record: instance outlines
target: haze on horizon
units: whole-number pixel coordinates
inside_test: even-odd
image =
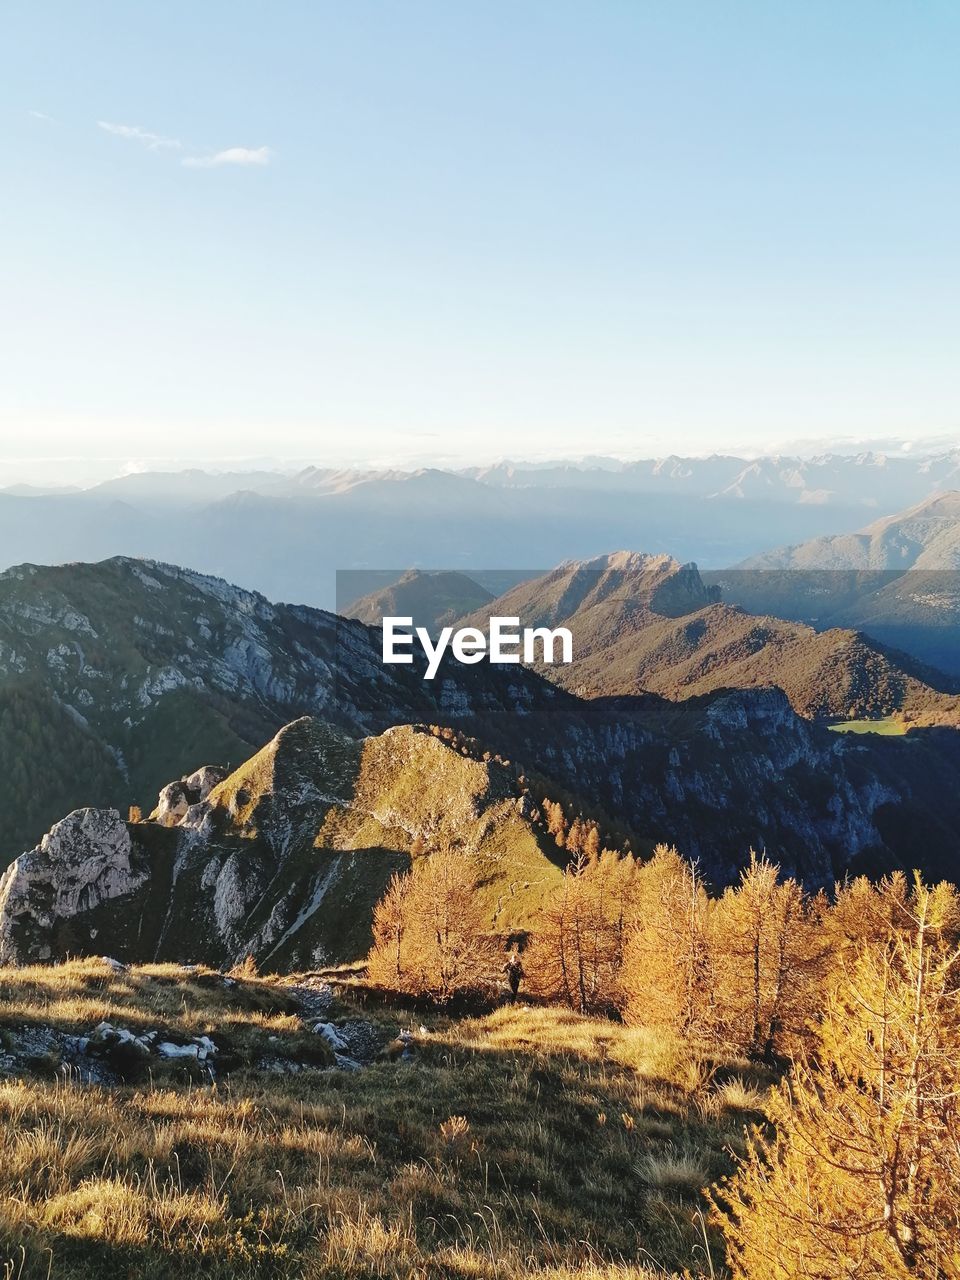
[[[640,461],[680,456],[693,459],[719,454],[750,460],[774,456],[810,459],[832,455],[843,456],[883,455],[887,458],[922,459],[960,450],[955,437],[945,436],[905,440],[901,438],[841,438],[829,440],[791,440],[763,447],[719,444],[711,449],[692,450],[678,455],[667,445],[646,439],[647,447],[611,454],[579,452],[566,455],[547,451],[542,455],[434,452],[403,452],[374,456],[324,448],[303,456],[204,454],[157,456],[24,456],[0,454],[0,491],[22,487],[53,490],[72,488],[88,489],[106,481],[144,473],[172,474],[201,471],[210,474],[245,474],[266,472],[291,476],[310,468],[352,471],[413,471],[428,468],[457,471],[468,468],[511,464],[520,468],[560,465],[610,469]]]
[[[224,1],[135,8],[110,0],[87,12],[62,0],[16,0],[5,9],[0,81],[9,177],[1,202],[0,327],[6,359],[0,386],[0,482],[85,483],[129,470],[184,466],[447,465],[601,455],[632,458],[680,454],[930,449],[959,439],[958,194],[960,9],[942,0],[923,6],[679,2],[451,6],[308,3],[239,10]]]

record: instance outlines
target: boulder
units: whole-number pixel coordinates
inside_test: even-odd
[[[227,775],[227,770],[221,766],[204,765],[190,774],[170,783],[159,792],[157,807],[151,817],[161,825],[170,827],[180,825],[193,806],[206,800],[210,793]]]

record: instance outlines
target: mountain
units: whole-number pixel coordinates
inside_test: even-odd
[[[943,571],[960,570],[960,491],[952,490],[929,497],[909,509],[878,520],[855,533],[818,538],[806,543],[750,557],[740,567],[749,570],[782,570],[901,571],[910,570]]]
[[[364,595],[338,611],[344,616],[375,626],[379,625],[383,617],[412,617],[414,626],[426,628],[431,634],[466,614],[481,608],[494,599],[493,594],[469,577],[457,572],[410,570],[391,585]]]
[[[564,565],[538,579],[520,584],[465,621],[483,627],[490,614],[519,617],[523,626],[564,625],[572,632],[575,661],[570,665],[540,665],[541,673],[581,696],[623,696],[648,691],[676,699],[731,688],[781,687],[797,713],[810,719],[877,719],[896,714],[913,723],[960,725],[960,702],[957,683],[905,656],[887,650],[855,631],[839,629],[817,632],[811,627],[770,616],[755,616],[721,601],[719,586],[705,584],[695,565],[681,565],[670,557],[622,552],[592,560]]]
[[[0,487],[0,495],[6,495],[24,497],[32,497],[49,496],[81,492],[80,486],[71,485],[61,485],[45,486],[26,483],[17,483]]]
[[[89,500],[115,499],[134,504],[141,502],[177,506],[200,502],[212,502],[238,492],[256,491],[282,483],[282,478],[272,471],[208,472],[194,467],[174,472],[154,471],[135,472],[96,484],[83,491]]]
[[[56,817],[77,804],[150,805],[160,786],[190,767],[211,760],[226,763],[243,759],[287,721],[307,709],[323,711],[333,699],[334,678],[328,663],[336,648],[336,619],[316,611],[271,605],[264,599],[218,580],[160,564],[119,558],[93,565],[21,566],[0,575],[0,756],[6,761],[0,779],[0,860],[7,860],[37,839]],[[356,690],[357,719],[361,719],[366,695]]]
[[[568,488],[695,496],[715,500],[720,507],[752,501],[770,505],[883,510],[895,509],[906,500],[918,502],[957,483],[960,478],[960,450],[953,449],[918,458],[872,451],[855,454],[823,454],[812,458],[780,454],[753,459],[717,454],[706,457],[671,457],[625,462],[607,459],[594,465],[565,463],[543,464],[502,463],[492,467],[467,469],[464,474],[504,488]]]
[[[748,559],[739,569],[709,575],[722,589],[725,597],[753,610],[770,610],[782,616],[809,622],[817,627],[842,626],[859,628],[881,643],[899,648],[925,663],[957,676],[960,668],[960,492],[952,491],[930,498],[901,513],[877,521],[854,534],[823,538]]]
[[[168,805],[169,788],[147,821],[124,822],[116,810],[83,808],[57,823],[35,849],[20,856],[0,878],[0,963],[15,964],[107,953],[121,961],[175,961],[226,966],[250,955],[271,971],[288,971],[361,958],[369,947],[372,912],[393,874],[429,848],[455,847],[472,861],[492,930],[504,935],[535,926],[544,894],[558,883],[567,856],[549,833],[544,802],[557,793],[552,783],[482,749],[479,743],[419,726],[399,726],[358,742],[323,722],[304,717],[286,727],[264,748],[225,779],[218,770],[198,771],[192,803],[181,809]],[[871,821],[844,772],[841,750],[831,792],[818,796],[813,754],[791,760],[762,801],[780,797],[779,822],[788,823],[801,781],[808,789],[802,812],[808,838],[823,838],[827,815],[838,822],[837,834],[852,848],[856,821]],[[757,709],[741,703],[739,727],[758,731],[768,744],[782,740],[790,715],[782,703]],[[688,767],[673,774],[685,805],[701,810],[716,802],[717,761],[698,780]],[[748,794],[766,782],[762,772],[750,779],[751,759],[743,754],[728,769],[727,779]],[[715,703],[702,726],[721,744],[730,722]],[[891,820],[910,841],[926,836],[908,808]],[[874,810],[899,799],[879,776],[869,782]],[[577,799],[561,792],[570,813],[577,813]],[[957,806],[948,802],[942,820],[955,820]],[[738,824],[730,805],[726,839]],[[947,779],[933,777],[933,796]],[[925,761],[901,759],[923,771]]]
[[[338,570],[397,571],[413,566],[467,572],[496,569],[540,573],[562,559],[585,559],[617,546],[648,546],[713,569],[730,565],[778,546],[858,530],[869,513],[889,512],[957,485],[958,452],[921,460],[875,454],[848,457],[748,459],[724,456],[533,466],[511,464],[453,472],[431,467],[415,471],[306,469],[292,476],[276,472],[157,472],[125,476],[82,491],[30,495],[0,492],[0,569],[24,562],[94,561],[122,554],[186,565],[277,599],[335,608]]]
[[[226,964],[252,953],[265,968],[299,969],[363,957],[369,948],[371,916],[393,873],[407,866],[420,841],[455,846],[474,861],[492,927],[504,933],[532,924],[541,895],[559,881],[564,855],[548,834],[540,811],[513,771],[495,761],[473,760],[426,731],[401,726],[360,742],[319,721],[305,718],[288,725],[262,750],[166,826],[156,821],[125,824],[116,811],[81,810],[56,825],[37,849],[18,858],[0,882],[0,963],[19,963],[91,952],[126,959],[172,960]]]
[[[718,885],[735,879],[751,847],[764,849],[810,885],[825,885],[850,869],[921,865],[932,874],[957,874],[960,801],[955,784],[960,735],[952,729],[921,729],[901,739],[851,740],[798,716],[778,689],[721,690],[676,702],[654,695],[581,699],[521,666],[459,665],[448,655],[434,681],[423,680],[423,664],[383,666],[378,631],[304,606],[283,606],[200,574],[154,563],[120,560],[50,569],[27,566],[0,579],[0,695],[21,712],[0,717],[3,846],[9,858],[34,845],[49,824],[76,807],[125,810],[131,800],[148,811],[160,787],[207,764],[235,765],[287,722],[309,714],[360,740],[404,724],[434,725],[465,733],[484,751],[516,763],[579,811],[610,815],[632,832],[642,850],[666,839],[701,861],[706,875]]]

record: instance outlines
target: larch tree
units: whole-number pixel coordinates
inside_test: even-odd
[[[625,945],[622,979],[626,1018],[633,1023],[662,1027],[682,1036],[700,1039],[708,1038],[713,1032],[716,1015],[713,956],[710,941],[713,908],[695,864],[688,863],[674,849],[661,844],[639,873],[637,920]]]
[[[901,923],[884,939],[867,941],[837,976],[827,1000],[815,1054],[797,1060],[791,1077],[774,1096],[770,1111],[773,1133],[754,1132],[750,1150],[738,1173],[714,1195],[714,1213],[725,1235],[733,1280],[907,1280],[947,1280],[960,1275],[960,951],[956,940],[960,913],[952,887],[928,888],[917,882],[908,900],[893,903]]]
[[[728,889],[717,904],[713,937],[719,987],[728,1047],[766,1060],[790,1046],[802,1033],[818,1002],[818,984],[824,961],[825,947],[820,935],[820,917],[826,904],[820,898],[811,902],[794,879],[780,880],[778,867],[751,850],[749,863],[735,888]]]
[[[410,958],[405,952],[404,944],[406,932],[410,922],[409,902],[412,879],[410,873],[397,873],[392,876],[385,893],[375,908],[372,923],[373,945],[368,958],[368,976],[376,984],[403,991],[405,984],[405,964]]]
[[[372,979],[390,987],[444,1002],[456,994],[488,984],[493,976],[496,947],[489,935],[488,914],[476,892],[476,876],[468,858],[452,850],[440,850],[417,858],[408,872],[394,878],[374,915],[374,943],[368,959],[368,972]]]
[[[538,928],[525,958],[525,970],[530,988],[546,998],[557,999],[582,1013],[599,1012],[617,1007],[621,999],[620,983],[624,938],[636,912],[638,869],[632,855],[624,857],[606,850],[598,858],[582,853],[568,864],[561,883],[544,906]]]

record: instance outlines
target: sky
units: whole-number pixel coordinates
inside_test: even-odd
[[[171,0],[151,5],[5,0],[0,10],[0,106],[5,150],[0,196],[0,473],[22,479],[180,463],[444,464],[604,453],[625,457],[887,441],[893,449],[960,437],[960,6],[952,0],[756,0],[483,0],[335,0]]]

